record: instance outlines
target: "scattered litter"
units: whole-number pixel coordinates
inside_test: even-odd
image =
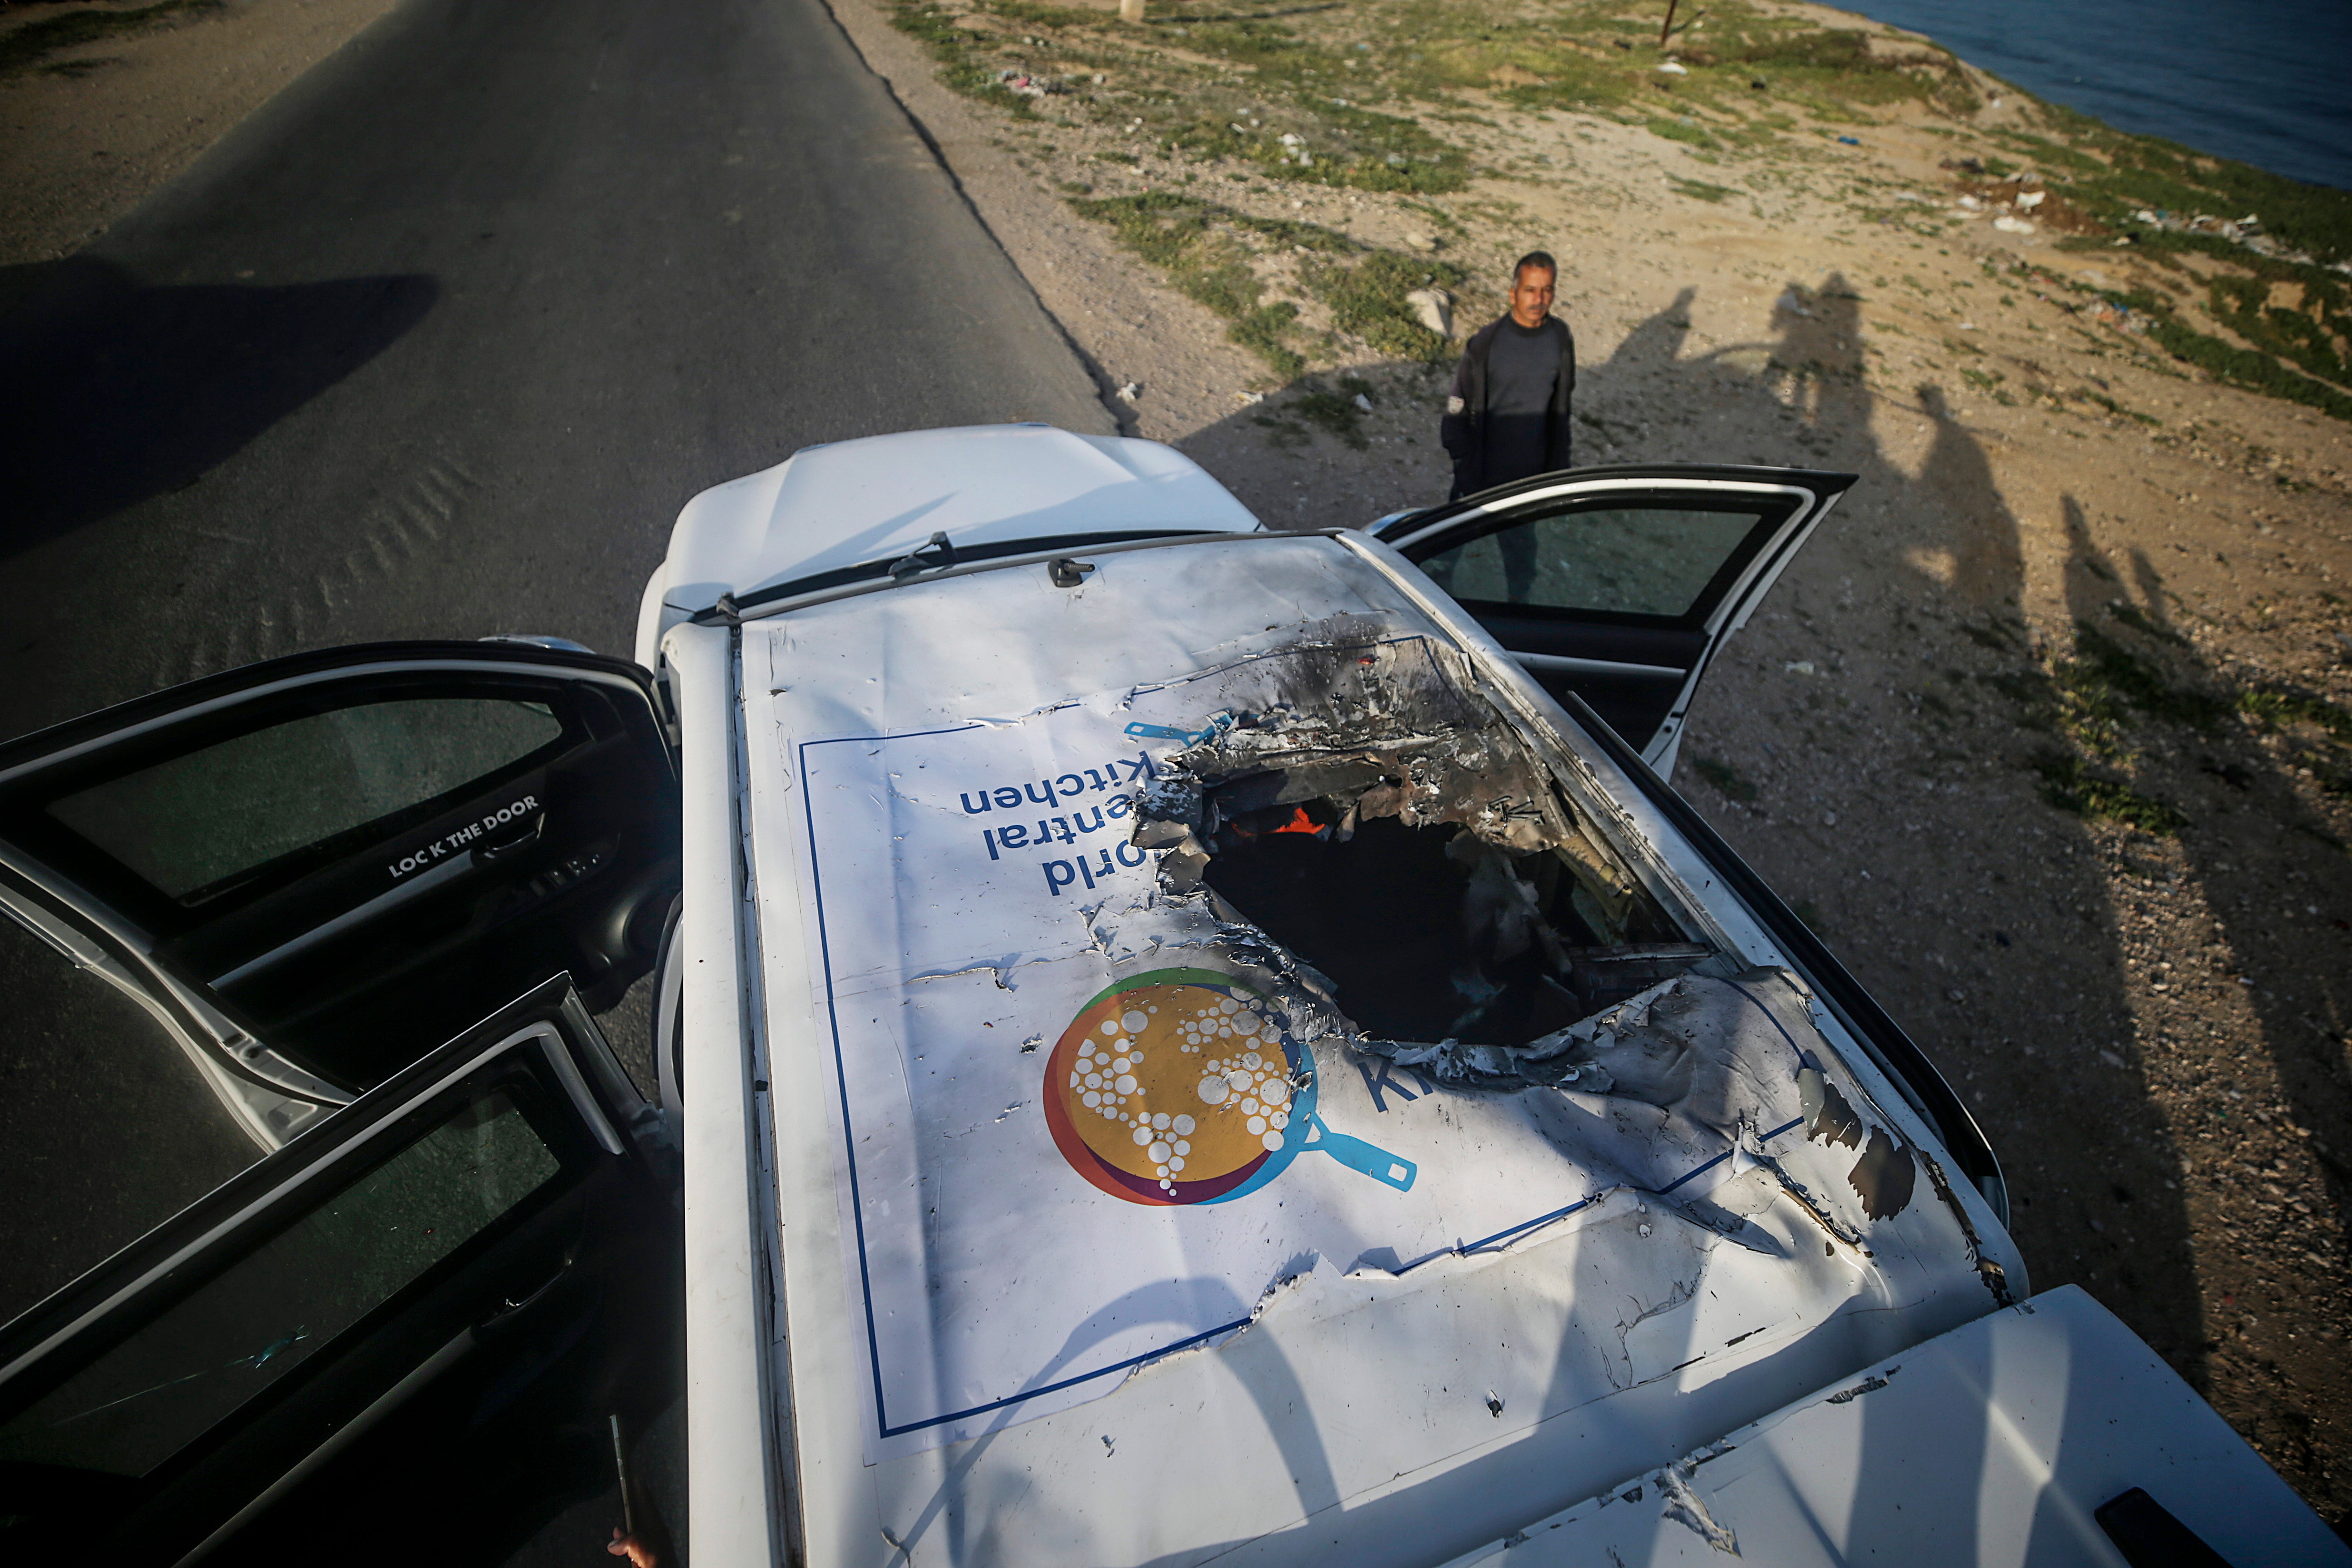
[[[1858,138],[1842,135],[1835,139],[1841,144],[1859,147],[1862,143]]]
[[[1235,396],[1240,402],[1252,405],[1263,403],[1265,400],[1265,392],[1244,390],[1236,392]]]
[[[2047,195],[2046,192],[2040,190],[2021,193],[2016,199],[2015,205],[2021,209],[2031,210],[2041,204]]]
[[[1822,825],[1826,827],[1836,827],[1838,821],[1837,813],[1833,810],[1825,810],[1822,814]]]
[[[1492,1416],[1499,1418],[1505,1406],[1504,1401],[1491,1389],[1487,1391],[1485,1402]]]
[[[1805,318],[1810,318],[1812,314],[1794,289],[1790,288],[1784,291],[1776,303],[1777,309]]]
[[[2123,1058],[2114,1051],[2103,1049],[2098,1053],[2099,1058],[2105,1064],[2118,1069],[2124,1069],[2126,1064]]]
[[[2031,221],[2008,215],[2001,215],[1993,219],[1993,228],[2002,232],[2025,235],[2036,233],[2036,225]]]
[[[2099,299],[2084,308],[2081,314],[2092,320],[2117,330],[2143,336],[2149,327],[2147,318],[2125,306],[2108,299]]]
[[[1139,384],[1130,381],[1119,388],[1117,393],[1118,400],[1131,406],[1139,403],[1140,390]]]
[[[1360,392],[1355,395],[1353,401],[1354,406],[1361,412],[1369,413],[1374,411],[1373,405],[1366,394]]]
[[[1670,59],[1660,64],[1656,68],[1661,73],[1675,75],[1688,75],[1687,69],[1676,61]]]
[[[1763,78],[1751,78],[1750,87],[1752,90],[1762,91],[1769,91],[1769,83]]]
[[[1957,205],[1961,209],[1971,213],[1981,212],[1981,202],[1976,196],[1964,194],[1958,198]]]
[[[2131,214],[2137,223],[2160,231],[2215,235],[2266,256],[2303,265],[2316,266],[2326,265],[2331,271],[2352,277],[2352,259],[2322,264],[2312,255],[2283,245],[2268,234],[2257,214],[2249,214],[2233,222],[2201,214],[2187,217],[2158,208],[2140,208]]]
[[[1011,68],[998,72],[998,81],[1014,95],[1034,98],[1062,94],[1066,91],[1066,86],[1055,78],[1032,76]]]
[[[1807,676],[1815,675],[1818,672],[1814,664],[1808,660],[1801,660],[1784,664],[1784,673]]]

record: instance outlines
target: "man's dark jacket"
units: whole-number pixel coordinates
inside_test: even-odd
[[[1456,498],[1525,475],[1488,476],[1486,451],[1486,425],[1488,358],[1496,335],[1509,317],[1505,316],[1471,336],[1455,374],[1447,412],[1441,422],[1441,442],[1454,462],[1453,497]],[[1565,321],[1549,316],[1546,323],[1556,330],[1560,348],[1560,366],[1547,414],[1545,473],[1570,466],[1571,433],[1569,407],[1576,375],[1574,340]]]

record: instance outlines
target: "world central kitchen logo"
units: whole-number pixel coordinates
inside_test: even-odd
[[[1320,1151],[1401,1192],[1410,1190],[1418,1169],[1413,1163],[1328,1128],[1317,1113],[1312,1061],[1269,999],[1229,975],[1208,970],[1166,969],[1134,977],[1098,994],[1073,1019],[1046,1060],[1043,1101],[1051,1134],[1071,1167],[1097,1189],[1129,1202],[1152,1206],[1208,1204],[1235,1200],[1269,1184],[1302,1153]]]

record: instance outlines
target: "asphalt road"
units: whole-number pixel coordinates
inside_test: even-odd
[[[1090,378],[889,95],[814,0],[410,0],[233,131],[179,181],[70,261],[0,270],[0,422],[8,497],[0,516],[0,735],[12,735],[205,672],[304,647],[382,638],[537,631],[625,653],[638,594],[681,503],[700,488],[774,464],[803,444],[908,428],[1034,418],[1107,434],[1115,428]]]
[[[0,270],[0,728],[8,737],[202,674],[307,647],[388,638],[543,632],[626,653],[639,592],[688,497],[815,443],[924,426],[1030,419],[1112,434],[1094,382],[904,116],[815,0],[409,0],[246,122],[98,244],[66,262]],[[56,1265],[16,1293],[37,1296],[250,1157],[186,1069],[138,1018],[21,936],[0,956],[0,1171],[21,1221],[0,1230]],[[512,1531],[572,1501],[512,1562],[591,1562],[614,1509],[608,1469],[591,1465],[562,1499],[529,1500]]]

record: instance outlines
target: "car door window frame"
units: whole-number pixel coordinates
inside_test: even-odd
[[[1765,554],[1775,534],[1785,527],[1805,498],[1783,494],[1762,503],[1727,496],[1719,505],[1658,506],[1641,509],[1710,513],[1747,519],[1739,541],[1724,557],[1685,611],[1673,614],[1549,603],[1532,597],[1524,601],[1456,598],[1465,605],[1489,605],[1517,614],[1599,624],[1704,632],[1723,605],[1729,601],[1755,559]],[[1470,526],[1442,550],[1420,556],[1417,562],[1524,528],[1534,528],[1548,521],[1628,510],[1625,496],[1607,494],[1578,494],[1565,506],[1548,507],[1528,504],[1487,514],[1482,524]]]
[[[335,680],[327,689],[348,699],[305,707],[299,695],[327,684],[314,679],[278,690],[262,687],[239,703],[184,714],[171,727],[153,726],[102,747],[80,748],[12,789],[13,779],[0,778],[8,839],[25,852],[86,887],[108,906],[162,940],[267,898],[343,861],[361,844],[404,837],[448,814],[465,800],[525,777],[588,738],[588,726],[562,690],[562,679],[509,672],[513,685],[495,693],[463,685],[436,669],[388,671]],[[404,698],[456,696],[461,693],[522,701],[558,700],[559,734],[538,747],[447,789],[247,866],[181,896],[169,894],[94,839],[53,813],[51,807],[109,777],[126,777],[160,763],[321,713]],[[216,736],[202,733],[208,721],[221,724]],[[257,713],[260,722],[236,722]],[[192,727],[201,738],[184,739]]]
[[[240,1174],[0,1329],[0,1421],[10,1420],[341,1197],[360,1181],[423,1142],[460,1110],[469,1082],[486,1087],[521,1072],[537,1079],[543,1114],[530,1124],[572,1180],[547,1179],[502,1208],[479,1230],[373,1303],[289,1374],[227,1410],[138,1478],[120,1478],[126,1509],[153,1500],[220,1444],[241,1440],[318,1377],[330,1375],[386,1324],[493,1250],[529,1218],[581,1189],[602,1164],[617,1160],[651,1177],[639,1134],[626,1137],[650,1117],[564,976],[555,976],[400,1072],[341,1113]],[[414,1371],[375,1392],[353,1416],[379,1414],[385,1398],[414,1382]],[[222,1499],[224,1514],[242,1518],[246,1498]],[[448,1345],[436,1334],[435,1353],[418,1364],[441,1361]],[[308,1450],[296,1458],[289,1476],[313,1461]],[[277,1489],[278,1477],[259,1489],[256,1500]],[[68,1465],[68,1475],[105,1476]]]
[[[268,1148],[282,1144],[323,1109],[350,1102],[351,1087],[280,1051],[220,985],[340,936],[354,913],[383,914],[374,900],[332,915],[230,965],[194,963],[173,945],[178,937],[252,909],[344,864],[365,844],[404,841],[505,780],[526,780],[578,750],[611,740],[643,740],[674,788],[678,759],[648,675],[623,660],[545,647],[445,642],[372,644],[299,654],[204,678],[0,745],[0,800],[6,800],[6,838],[0,838],[0,902],[80,964],[128,988],[171,1023],[218,1096]],[[44,810],[47,801],[101,775],[102,760],[227,715],[223,733],[250,733],[269,724],[238,725],[236,715],[258,708],[283,719],[360,705],[372,695],[507,696],[552,706],[564,728],[553,740],[463,785],[350,831],[341,861],[331,856],[240,886],[194,919],[173,920],[184,907]],[[622,734],[611,737],[574,687],[603,686]],[[203,746],[155,741],[154,756],[184,755]],[[418,878],[387,890],[403,902]],[[300,693],[324,689],[324,700],[304,705]],[[645,736],[629,705],[646,705]]]
[[[1790,508],[1750,532],[1759,541],[1726,580],[1720,571],[1696,606],[1680,619],[1505,604],[1494,608],[1558,623],[1677,631],[1704,637],[1654,732],[1634,747],[1652,767],[1670,772],[1690,702],[1723,640],[1738,630],[1829,510],[1854,481],[1854,476],[1800,470],[1659,466],[1592,471],[1544,476],[1471,497],[1436,513],[1405,518],[1383,542],[1412,560],[1433,553],[1438,540],[1470,542],[1536,510],[1551,516],[1589,500],[1596,507],[1652,498],[1662,510],[1679,497],[1779,498]],[[1567,673],[1667,674],[1672,666],[1513,652],[1529,669]]]

